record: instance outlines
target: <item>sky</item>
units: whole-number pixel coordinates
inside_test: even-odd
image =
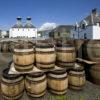
[[[95,8],[97,8],[97,11],[100,12],[100,0],[0,0],[0,27],[6,28],[10,28],[12,25],[16,23],[16,17],[19,16],[23,18],[23,23],[25,23],[26,19],[27,15],[28,16],[32,17],[32,21],[33,23],[36,27],[40,27],[42,24],[47,23],[55,23],[59,25],[62,24],[73,24],[77,21],[79,21],[86,16],[90,14],[92,9]]]

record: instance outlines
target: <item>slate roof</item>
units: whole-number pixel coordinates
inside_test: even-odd
[[[73,27],[73,25],[59,25],[59,26],[52,30],[51,32],[57,32],[61,33],[68,32],[68,34]]]
[[[26,28],[37,28],[33,25],[31,24],[27,24],[23,27]]]
[[[23,25],[16,24],[11,28],[23,28]]]
[[[82,21],[80,22],[81,24],[84,19],[86,21],[88,25],[97,24],[95,23],[100,23],[100,13],[95,12],[97,13],[95,14],[91,14],[82,20]]]

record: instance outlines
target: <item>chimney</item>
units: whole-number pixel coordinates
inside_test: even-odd
[[[97,10],[95,7],[93,10],[92,8],[92,14],[95,14],[96,16]]]
[[[21,17],[17,17],[17,25],[22,25],[22,21],[21,23],[22,19]]]
[[[32,24],[31,19],[31,17],[27,17],[26,20],[27,20],[26,24],[31,25]]]

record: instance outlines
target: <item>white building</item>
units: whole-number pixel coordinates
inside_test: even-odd
[[[9,36],[9,31],[4,30],[0,30],[0,37],[3,38],[8,38]]]
[[[71,31],[71,38],[78,39],[100,39],[100,13],[97,13],[96,9],[93,9],[91,14],[82,20],[82,21],[78,23],[77,22],[75,26]]]
[[[37,37],[37,28],[32,25],[31,19],[29,16],[27,19],[26,25],[23,26],[21,20],[22,22],[22,18],[18,17],[17,20],[17,22],[14,26],[10,28],[9,35],[10,38],[15,37],[26,37],[24,38],[28,37],[29,38],[33,37],[33,38]]]

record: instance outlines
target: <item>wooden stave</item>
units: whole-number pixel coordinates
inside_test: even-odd
[[[100,69],[99,64],[97,65],[95,65],[91,67],[90,72],[92,78],[92,82],[96,84],[100,85]]]
[[[84,88],[86,80],[85,75],[85,71],[83,70],[71,70],[71,72],[70,70],[68,74],[69,84],[69,88],[76,90],[80,90]],[[74,81],[73,82],[73,80],[74,80]],[[76,80],[76,81],[75,82],[75,80]],[[81,80],[81,81],[80,82],[80,80]]]
[[[26,79],[25,79],[26,92],[27,92],[27,94],[29,97],[34,98],[34,97],[40,97],[43,96],[45,93],[46,92],[46,84],[47,84],[47,81],[46,81],[46,75],[45,74],[41,74],[41,73],[35,73],[35,74],[40,74],[39,76],[34,76],[34,73],[32,77],[32,74],[30,74],[26,76]],[[39,92],[38,90],[38,93],[34,92],[35,90],[30,92],[27,87],[28,85],[27,84],[30,84],[36,87],[36,83],[38,86],[44,86],[44,88],[42,88],[42,91]],[[31,75],[31,76],[30,76]],[[40,78],[39,77],[40,77]],[[39,78],[39,79],[38,79]],[[32,88],[32,87],[31,88]]]
[[[22,95],[23,95],[23,92],[24,92],[24,79],[23,76],[20,76],[19,74],[17,78],[15,74],[15,79],[14,79],[14,74],[13,77],[11,76],[12,78],[9,77],[8,74],[6,78],[3,74],[1,79],[1,90],[2,90],[2,96],[3,96],[3,98],[7,99],[7,100],[10,100],[13,99],[14,100],[21,98]],[[16,89],[17,87],[21,87],[21,88],[19,88],[19,90],[18,89],[14,91],[15,90],[11,91],[11,88]],[[7,87],[4,89],[4,87]],[[10,93],[7,92],[10,91]],[[7,91],[7,90],[9,90]],[[3,71],[4,72],[4,71]],[[9,77],[9,78],[8,77]],[[13,93],[14,92],[14,93]],[[9,95],[8,95],[9,94]],[[15,94],[15,95],[14,95]]]
[[[68,82],[67,73],[66,72],[60,73],[62,72],[54,73],[56,74],[52,73],[54,71],[50,71],[52,72],[47,75],[47,81],[48,79],[47,83],[48,81],[48,87],[50,92],[57,95],[61,95],[66,93],[67,91],[68,84],[67,86]],[[64,87],[60,90],[61,89],[56,89],[50,85],[50,80],[52,85],[52,81],[54,86],[54,83],[58,82],[59,84],[59,86],[57,85],[59,87],[63,87],[61,86],[63,82],[64,83],[65,81],[66,86]],[[57,74],[59,76],[59,75],[63,75],[65,73],[65,74],[62,78],[62,76],[58,78],[57,76],[56,78]],[[55,75],[56,76],[54,77],[53,77],[49,74]],[[55,71],[57,72],[57,70]],[[64,86],[65,85],[63,85],[63,86]]]
[[[37,47],[35,48],[36,52],[36,64],[39,69],[46,70],[53,69],[55,67],[55,63],[56,57],[55,50],[53,45],[49,46],[47,45],[46,47],[45,45],[43,46],[40,45],[40,47]],[[44,58],[44,59],[43,60],[43,58]],[[49,58],[49,59],[48,60],[48,58]],[[50,60],[50,58],[51,58],[51,59]]]

